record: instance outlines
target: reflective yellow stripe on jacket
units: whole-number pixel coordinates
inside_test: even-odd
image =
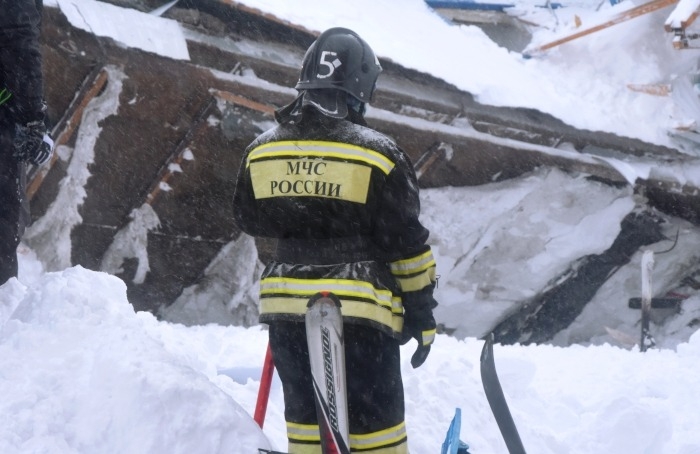
[[[435,282],[436,271],[436,262],[430,249],[428,251],[408,259],[401,260],[390,263],[390,268],[392,273],[396,278],[403,292],[405,292],[421,290]]]
[[[394,167],[394,163],[384,155],[373,150],[350,144],[322,141],[281,141],[267,143],[253,149],[248,155],[246,165],[250,166],[252,161],[267,159],[282,159],[287,157],[304,158],[333,158],[364,163],[380,170],[388,175]]]
[[[388,290],[376,288],[372,283],[364,281],[347,279],[306,279],[279,277],[268,277],[262,279],[260,283],[260,304],[261,314],[295,314],[302,315],[306,313],[308,298],[321,291],[329,291],[335,294],[341,301],[343,316],[368,319],[386,326],[395,332],[400,333],[403,326],[403,309],[400,297],[394,295]]]

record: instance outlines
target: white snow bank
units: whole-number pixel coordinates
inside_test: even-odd
[[[123,8],[106,3],[89,0],[56,0],[57,4],[68,20],[74,27],[99,36],[108,37],[128,47],[138,48],[142,50],[175,59],[184,60],[189,60],[189,54],[185,38],[179,22],[140,12],[133,9]]]

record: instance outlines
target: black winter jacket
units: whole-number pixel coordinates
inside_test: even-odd
[[[262,134],[248,147],[239,171],[234,202],[234,217],[239,227],[251,236],[278,238],[276,257],[266,267],[261,280],[261,322],[266,323],[277,319],[302,320],[308,298],[319,291],[333,291],[341,300],[345,320],[369,324],[398,337],[404,324],[402,299],[420,296],[431,309],[434,302],[432,295],[435,279],[435,262],[426,241],[430,232],[419,222],[420,204],[417,180],[409,159],[392,139],[374,130],[348,121],[329,118],[309,109],[299,124],[285,123]]]
[[[11,94],[9,100],[0,107],[0,127],[6,127],[15,123],[24,124],[34,121],[44,121],[43,101],[44,97],[43,89],[42,64],[39,42],[41,20],[42,0],[0,0],[0,90],[5,89]]]

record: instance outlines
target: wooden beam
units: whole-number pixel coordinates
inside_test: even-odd
[[[700,0],[680,0],[678,4],[673,11],[668,17],[665,23],[664,28],[666,32],[674,33],[672,44],[674,48],[679,50],[693,48],[697,48],[690,45],[689,40],[698,39],[698,33],[688,34],[686,30],[698,17],[700,5]]]
[[[216,101],[213,97],[204,107],[195,119],[194,123],[177,145],[161,168],[156,178],[149,189],[147,194],[145,203],[151,205],[163,190],[163,186],[173,177],[176,172],[171,167],[175,165],[180,166],[187,158],[186,153],[187,147],[196,131],[207,125],[206,120],[209,114],[216,105]]]
[[[249,99],[223,90],[214,89],[210,91],[217,97],[231,103],[236,104],[267,114],[273,115],[275,110],[273,106],[255,101]]]
[[[679,30],[684,30],[694,22],[698,15],[698,9],[700,6],[700,0],[680,0],[677,5],[668,17],[665,23],[664,28],[666,32],[673,32]]]
[[[649,94],[651,95],[664,97],[669,95],[672,90],[671,86],[668,84],[627,84],[628,89],[637,92]]]
[[[103,67],[99,67],[86,78],[81,88],[62,118],[53,129],[52,134],[55,139],[55,147],[65,145],[70,139],[81,122],[83,113],[89,102],[93,99],[102,91],[106,84],[108,79],[107,71]],[[34,167],[30,170],[28,175],[27,196],[31,201],[47,175],[58,158],[57,153],[54,153],[50,161],[42,166]]]
[[[420,179],[436,163],[445,157],[446,149],[452,145],[440,142],[431,147],[416,160],[414,167],[417,179]]]
[[[528,57],[534,56],[547,50],[556,47],[560,45],[591,34],[618,24],[677,3],[679,0],[653,0],[649,2],[630,9],[615,16],[613,18],[598,25],[590,27],[567,36],[558,39],[548,43],[523,52],[524,55]]]

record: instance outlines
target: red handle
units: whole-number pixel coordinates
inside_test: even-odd
[[[268,344],[261,376],[261,381],[254,415],[254,419],[262,429],[263,427],[269,396],[274,370],[274,363],[269,343]]]

